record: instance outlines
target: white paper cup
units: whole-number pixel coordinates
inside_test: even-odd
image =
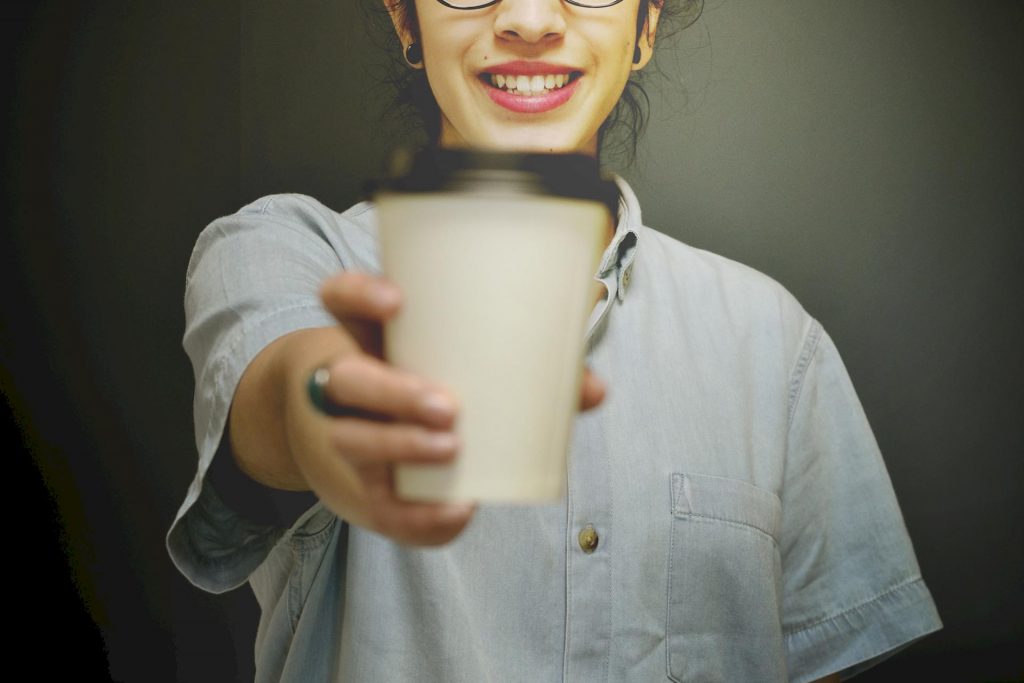
[[[382,271],[404,292],[402,310],[385,328],[385,356],[394,365],[444,384],[456,395],[460,409],[455,428],[463,447],[452,465],[399,465],[395,474],[396,494],[403,499],[434,501],[551,501],[563,496],[566,484],[566,460],[573,419],[578,409],[585,327],[597,293],[594,275],[602,253],[609,222],[608,209],[601,202],[521,193],[385,192],[377,196]]]

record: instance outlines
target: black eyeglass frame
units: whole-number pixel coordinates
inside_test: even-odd
[[[451,9],[458,10],[474,10],[483,9],[494,5],[502,0],[491,0],[478,5],[468,7],[456,6],[445,0],[436,0],[441,4]],[[577,0],[563,0],[566,2],[575,6],[590,9],[603,9],[620,3],[624,0],[613,0],[601,5],[591,5],[585,4]]]

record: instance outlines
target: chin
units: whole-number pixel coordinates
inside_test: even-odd
[[[584,141],[557,131],[538,130],[529,124],[520,124],[513,127],[503,127],[483,137],[490,142],[478,146],[501,151],[508,151],[550,153],[580,153],[594,155],[594,151]]]

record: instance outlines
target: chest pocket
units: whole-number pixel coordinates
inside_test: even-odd
[[[772,492],[735,479],[696,474],[673,474],[671,478],[672,496],[672,519],[669,551],[666,638],[668,678],[674,681],[774,681],[787,679],[780,624],[781,572],[778,542],[781,520],[781,502]]]

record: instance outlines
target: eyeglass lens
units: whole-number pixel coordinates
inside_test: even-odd
[[[501,0],[438,0],[439,3],[448,7],[455,9],[465,10],[480,9],[497,4]],[[611,6],[619,3],[623,0],[565,0],[568,4],[589,8],[602,8]]]

